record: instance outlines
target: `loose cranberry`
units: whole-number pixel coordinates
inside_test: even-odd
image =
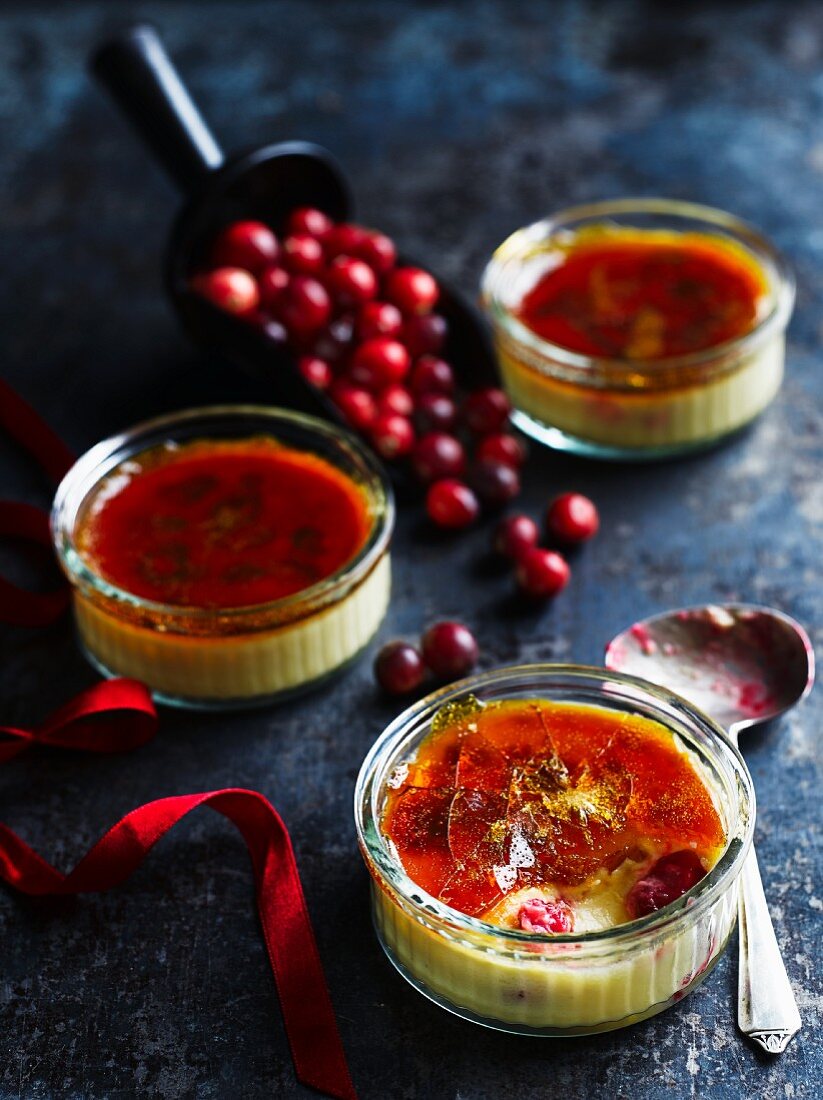
[[[327,236],[335,223],[321,210],[311,207],[300,207],[291,212],[287,222],[287,233],[292,234],[305,234],[320,240]]]
[[[386,275],[394,268],[397,257],[396,247],[393,241],[385,234],[375,231],[367,231],[363,239],[356,248],[356,255],[363,260],[376,272],[380,275]]]
[[[277,302],[283,292],[290,282],[291,276],[284,268],[276,266],[269,266],[258,275],[258,285],[261,305],[265,310],[275,310]]]
[[[599,516],[595,505],[590,499],[579,493],[569,492],[558,496],[550,504],[547,515],[547,527],[550,533],[562,542],[571,543],[583,542],[594,536],[599,528]]]
[[[478,645],[471,631],[464,625],[458,622],[444,621],[433,625],[424,632],[421,642],[422,653],[424,662],[439,679],[450,680],[458,678],[468,673],[477,663],[479,652]]]
[[[463,416],[466,424],[472,432],[478,435],[486,435],[500,432],[506,426],[511,410],[511,405],[506,395],[500,388],[486,387],[469,394],[463,405]]]
[[[471,473],[471,485],[484,503],[494,508],[502,507],[518,496],[521,488],[519,475],[515,469],[507,464],[492,460],[482,460],[475,463]]]
[[[394,641],[383,646],[377,655],[374,665],[374,673],[380,687],[390,695],[405,695],[415,690],[422,684],[425,674],[425,666],[419,651],[409,644],[401,641]]]
[[[556,595],[566,586],[570,578],[570,569],[564,558],[556,552],[534,547],[524,552],[517,561],[516,570],[516,578],[518,585],[525,594],[538,599],[547,599]]]
[[[536,547],[539,536],[539,530],[535,521],[525,514],[516,514],[502,518],[495,528],[493,536],[493,548],[499,554],[513,560],[519,559],[526,551]]]
[[[346,255],[338,255],[328,267],[327,282],[333,294],[341,304],[349,306],[361,304],[375,297],[378,287],[377,277],[371,267],[363,261]]]
[[[658,910],[676,900],[703,878],[706,872],[696,853],[690,850],[680,850],[661,858],[651,869],[648,874],[633,886],[626,900],[628,910],[633,919]]]
[[[414,315],[406,319],[403,330],[403,340],[413,358],[428,354],[438,354],[443,348],[448,330],[447,322],[441,315],[433,313],[419,315]]]
[[[317,274],[322,270],[325,260],[322,246],[316,238],[303,234],[295,234],[285,238],[282,248],[283,252],[283,264],[290,271],[297,274]]]
[[[324,390],[330,386],[333,376],[330,365],[323,359],[313,356],[302,356],[298,361],[298,368],[303,377],[315,387]]]
[[[421,437],[416,444],[412,456],[412,466],[418,478],[425,483],[437,481],[443,478],[459,478],[464,474],[466,467],[466,458],[463,446],[456,437],[443,432],[431,432]]]
[[[400,312],[393,304],[375,301],[369,301],[363,305],[357,317],[356,330],[357,339],[361,342],[380,336],[390,337],[394,338],[399,337],[403,327],[403,320]]]
[[[408,353],[403,345],[396,341],[383,337],[376,337],[360,345],[353,354],[350,370],[351,380],[374,391],[379,391],[391,384],[402,382],[408,372],[410,364]]]
[[[377,407],[373,396],[367,390],[355,387],[343,381],[336,381],[330,389],[330,395],[348,423],[358,431],[366,431],[370,429],[377,416]]]
[[[355,256],[368,234],[363,228],[352,223],[343,223],[333,226],[324,239],[324,247],[328,258],[333,259],[340,255]]]
[[[480,441],[476,451],[476,457],[480,460],[490,460],[504,463],[518,469],[524,464],[526,457],[526,451],[524,445],[515,436],[503,433],[484,436]]]
[[[269,341],[284,348],[288,343],[288,333],[285,327],[279,321],[269,318],[264,318],[260,324],[260,328]]]
[[[429,273],[421,269],[412,267],[396,268],[386,279],[386,297],[406,314],[424,314],[431,311],[439,297],[439,289],[435,280]]]
[[[399,384],[393,384],[384,389],[378,398],[378,408],[383,413],[389,413],[408,418],[412,415],[414,406],[412,397],[407,389]]]
[[[521,906],[518,915],[518,922],[521,929],[531,933],[556,934],[569,933],[573,931],[573,914],[569,905],[560,899],[552,900],[547,900],[540,898],[531,898]]]
[[[464,528],[476,520],[480,511],[479,503],[473,491],[464,483],[456,479],[446,478],[436,482],[429,488],[426,498],[426,507],[429,517],[439,526],[452,529]]]
[[[457,409],[454,401],[448,395],[437,393],[422,393],[416,401],[415,414],[415,424],[419,432],[423,433],[435,431],[441,431],[450,432],[454,427],[457,420]]]
[[[410,377],[410,388],[415,395],[434,392],[452,394],[455,388],[455,380],[454,373],[450,365],[441,359],[430,355],[424,355],[415,362]]]
[[[196,291],[219,309],[238,317],[249,317],[257,310],[260,300],[258,287],[254,278],[248,271],[235,267],[225,267],[217,268],[196,276],[192,279],[192,286]]]
[[[310,349],[312,354],[327,361],[331,364],[338,365],[348,355],[353,341],[354,323],[351,315],[343,315],[330,322],[326,328],[316,335]]]
[[[331,303],[325,287],[315,279],[304,275],[295,275],[279,298],[276,305],[277,316],[288,329],[290,334],[299,335],[307,334],[323,327],[329,320],[331,312]]]
[[[394,414],[379,414],[370,431],[370,438],[373,445],[380,455],[389,461],[403,458],[411,452],[415,440],[414,431],[410,420],[402,416]]]
[[[268,226],[261,222],[248,220],[236,222],[226,227],[218,234],[212,249],[212,261],[216,267],[239,267],[255,274],[278,261],[280,249],[276,236]]]

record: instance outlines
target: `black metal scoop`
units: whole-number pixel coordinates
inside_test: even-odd
[[[316,206],[337,221],[351,218],[353,207],[351,189],[335,158],[320,146],[300,140],[271,144],[226,159],[182,82],[154,28],[139,24],[104,42],[90,57],[90,69],[109,92],[157,159],[181,189],[187,201],[173,225],[166,254],[165,275],[168,292],[191,338],[211,352],[217,351],[268,383],[278,403],[344,423],[334,404],[302,378],[292,353],[261,331],[220,311],[190,289],[190,277],[205,264],[207,248],[220,228],[237,218],[255,218],[277,227],[295,206]],[[496,365],[489,335],[478,311],[438,278],[441,294],[437,309],[448,321],[449,333],[443,355],[452,363],[458,378],[466,388],[497,383]]]

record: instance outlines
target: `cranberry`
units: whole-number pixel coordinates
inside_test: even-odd
[[[324,359],[332,364],[338,364],[345,358],[349,351],[352,343],[354,326],[352,318],[348,315],[343,315],[330,322],[326,328],[315,337],[310,350],[314,355]]]
[[[414,445],[414,431],[410,420],[402,416],[394,414],[379,414],[370,431],[370,438],[373,445],[380,455],[387,460],[395,460],[404,457],[410,453]]]
[[[278,321],[270,318],[264,318],[260,325],[261,330],[268,339],[279,346],[284,347],[288,344],[288,333],[284,326]]]
[[[340,303],[346,305],[356,305],[367,301],[375,297],[378,287],[377,277],[371,267],[363,261],[346,255],[338,255],[328,267],[327,282],[332,292]]]
[[[402,316],[397,308],[389,303],[374,301],[369,301],[364,304],[357,317],[356,326],[357,339],[362,342],[378,336],[383,336],[395,338],[399,336],[403,327]]]
[[[250,317],[258,307],[260,299],[258,287],[254,278],[248,271],[235,267],[226,267],[217,268],[196,276],[192,280],[192,287],[212,304],[223,311],[239,317]]]
[[[464,625],[458,622],[446,621],[432,625],[424,634],[421,641],[423,660],[429,668],[438,678],[452,680],[467,674],[477,663],[479,652],[477,643],[471,631]]]
[[[479,443],[476,452],[476,457],[480,460],[490,460],[504,463],[518,469],[524,464],[526,457],[526,451],[524,445],[514,435],[502,433],[485,436]]]
[[[536,547],[525,551],[518,559],[516,567],[516,579],[521,590],[530,596],[540,599],[547,599],[559,593],[566,585],[570,578],[570,569],[563,557],[555,552]]]
[[[633,919],[658,910],[676,900],[703,878],[706,872],[696,853],[690,850],[680,850],[661,858],[651,869],[646,876],[634,884],[625,902],[629,912]]]
[[[454,428],[457,418],[457,409],[453,400],[448,395],[437,393],[423,393],[417,398],[415,410],[415,424],[418,430],[422,433],[434,431],[450,431]]]
[[[463,404],[463,416],[466,424],[473,433],[483,435],[500,432],[506,425],[511,411],[511,405],[505,393],[500,388],[486,387],[470,393]]]
[[[522,514],[515,514],[504,518],[498,523],[493,535],[493,548],[498,554],[511,559],[516,560],[528,550],[536,547],[539,536],[538,526],[529,516]]]
[[[309,207],[301,207],[294,210],[289,216],[286,227],[289,234],[305,234],[321,240],[325,237],[333,227],[334,223],[326,214],[317,208]]]
[[[408,353],[403,345],[396,341],[383,337],[376,337],[360,345],[354,353],[350,370],[352,381],[373,390],[378,391],[391,384],[401,382],[408,372],[410,363]]]
[[[412,466],[418,478],[426,484],[445,478],[460,477],[465,473],[466,459],[464,448],[458,439],[451,435],[439,432],[432,432],[420,437],[412,455]]]
[[[298,361],[298,368],[302,376],[316,388],[326,390],[331,383],[333,375],[329,364],[321,358],[313,356],[302,356]]]
[[[455,388],[455,380],[453,371],[450,365],[441,359],[430,355],[424,355],[415,362],[410,376],[410,388],[415,395],[433,392],[452,394]]]
[[[474,465],[471,477],[471,484],[482,501],[491,507],[498,508],[503,506],[519,495],[521,487],[519,475],[515,469],[507,464],[491,460],[482,460]]]
[[[518,914],[519,927],[523,930],[532,933],[555,934],[570,933],[573,929],[573,914],[568,904],[559,899],[553,900],[546,900],[538,897],[529,899],[521,907]]]
[[[393,384],[385,388],[379,396],[378,401],[378,407],[381,412],[395,414],[407,418],[411,416],[413,411],[413,400],[408,390],[400,384]]]
[[[406,314],[424,314],[430,312],[438,299],[439,291],[436,281],[429,273],[421,269],[412,267],[402,267],[394,270],[386,279],[386,297]]]
[[[330,391],[330,396],[349,424],[357,430],[366,431],[371,427],[377,417],[377,408],[374,398],[367,390],[355,387],[341,380],[333,384]]]
[[[367,235],[367,231],[361,227],[351,223],[342,223],[333,226],[324,239],[324,247],[328,258],[332,259],[340,255],[355,256]]]
[[[331,312],[331,303],[327,292],[323,285],[315,279],[304,275],[295,275],[277,301],[276,311],[278,317],[292,334],[300,335],[310,333],[321,328],[328,322]]]
[[[216,267],[239,267],[256,274],[264,268],[277,262],[280,250],[276,236],[268,226],[261,222],[249,220],[236,222],[226,227],[218,234],[212,249],[212,261]]]
[[[403,695],[415,690],[422,684],[425,674],[425,667],[420,652],[409,644],[401,641],[394,641],[383,646],[377,655],[374,665],[375,676],[381,688],[388,693],[394,695]]]
[[[547,515],[547,526],[550,533],[560,541],[568,543],[579,543],[587,540],[595,535],[599,527],[599,516],[596,507],[592,501],[582,494],[570,492],[558,496],[550,504]]]
[[[375,231],[367,231],[363,239],[356,248],[356,255],[363,260],[376,272],[380,275],[387,275],[394,267],[398,256],[394,242],[385,234]]]
[[[322,270],[325,260],[323,249],[319,241],[313,237],[305,234],[287,236],[283,242],[283,264],[291,272],[301,274],[316,274]]]
[[[269,266],[258,275],[258,285],[261,305],[265,310],[275,310],[277,301],[290,282],[291,276],[285,269],[277,266]]]
[[[426,498],[426,507],[429,517],[439,526],[454,529],[464,528],[476,520],[480,511],[479,503],[473,491],[464,483],[455,479],[447,478],[435,482],[429,489]]]
[[[448,328],[446,320],[440,314],[430,313],[419,315],[414,315],[406,319],[403,330],[403,340],[413,358],[428,354],[438,354],[442,349],[446,339]]]

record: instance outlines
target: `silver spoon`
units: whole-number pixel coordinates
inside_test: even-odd
[[[768,607],[734,604],[688,608],[667,612],[640,622],[617,636],[607,647],[605,661],[607,668],[641,677],[680,693],[722,725],[735,745],[740,731],[777,718],[798,703],[811,689],[814,678],[814,654],[806,631],[789,616]],[[802,1023],[779,948],[766,902],[755,851],[752,847],[742,869],[738,912],[739,936],[738,1021],[740,1029],[769,1053],[782,1053]]]

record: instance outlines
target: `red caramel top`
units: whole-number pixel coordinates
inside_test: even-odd
[[[690,849],[713,864],[725,844],[724,830],[708,788],[664,726],[645,718],[593,707],[552,703],[534,699],[499,702],[480,707],[475,701],[443,708],[414,760],[397,768],[390,779],[382,825],[409,877],[430,894],[468,915],[480,915],[507,894],[527,886],[578,884],[602,867],[613,868],[645,844],[660,850]]]
[[[318,456],[284,447],[264,436],[244,441],[196,441],[186,445],[157,447],[123,463],[98,486],[79,521],[77,540],[79,551],[97,573],[135,596],[166,604],[202,608],[236,608],[265,603],[301,591],[340,569],[364,545],[370,525],[366,496],[346,475]]]
[[[755,327],[768,286],[762,269],[744,249],[706,234],[594,228],[577,232],[573,243],[556,251],[557,263],[544,273],[514,311],[516,317],[541,338],[578,353],[600,358],[651,359],[683,355],[713,347],[741,336]]]

